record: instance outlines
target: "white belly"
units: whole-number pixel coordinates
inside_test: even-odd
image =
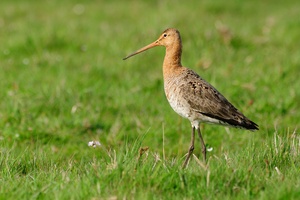
[[[178,94],[177,96],[175,93],[167,95],[167,98],[169,102],[169,103],[175,112],[179,114],[181,116],[185,118],[190,118],[191,116],[191,112],[190,107],[189,107],[187,102],[183,99],[182,98],[178,98]]]

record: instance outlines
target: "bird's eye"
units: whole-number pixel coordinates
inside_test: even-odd
[[[167,34],[165,32],[164,35],[163,35],[165,39],[167,36]]]

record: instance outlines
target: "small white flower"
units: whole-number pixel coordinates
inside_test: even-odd
[[[91,146],[95,148],[98,146],[101,146],[101,143],[98,141],[90,141],[89,143],[88,141],[88,146]]]
[[[210,148],[207,148],[208,153],[209,152],[213,151],[213,147],[208,147]]]

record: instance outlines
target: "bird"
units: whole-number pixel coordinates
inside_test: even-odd
[[[252,131],[259,130],[259,126],[244,115],[225,98],[218,90],[192,70],[186,67],[182,66],[181,62],[182,50],[182,42],[180,32],[174,28],[168,28],[162,32],[158,39],[124,58],[122,59],[125,60],[135,55],[157,46],[164,46],[166,50],[162,68],[163,68],[164,89],[166,97],[170,105],[176,113],[190,121],[192,129],[190,145],[184,162],[183,163],[182,168],[186,168],[194,149],[195,133],[196,129],[200,139],[204,163],[206,163],[206,156],[207,150],[200,128],[201,123],[215,124],[244,129]]]

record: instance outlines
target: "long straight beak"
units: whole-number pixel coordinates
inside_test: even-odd
[[[156,46],[159,46],[158,42],[156,41],[140,49],[124,58],[122,59],[125,60],[135,55],[145,51]]]

